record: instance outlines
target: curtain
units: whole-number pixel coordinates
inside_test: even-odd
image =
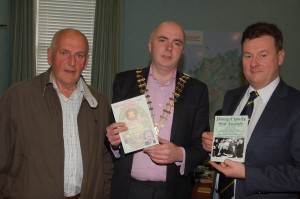
[[[95,21],[94,32],[94,38],[92,62],[92,79],[91,84],[106,96],[109,101],[111,101],[112,91],[112,84],[116,73],[120,70],[121,56],[122,15],[122,0],[97,0],[96,3]]]
[[[10,40],[11,46],[11,59],[10,64],[11,84],[31,78],[35,75],[35,17],[34,0],[11,0],[11,36]]]

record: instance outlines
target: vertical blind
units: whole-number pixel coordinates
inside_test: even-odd
[[[49,67],[47,60],[47,50],[50,46],[51,42],[53,36],[58,30],[66,28],[74,28],[81,31],[84,35],[85,34],[89,42],[89,59],[88,64],[86,68],[83,72],[83,75],[87,83],[90,84],[91,82],[91,68],[92,58],[93,40],[94,24],[95,12],[96,0],[36,0],[37,15],[36,36],[36,56],[37,60],[36,67],[36,73],[37,75],[47,70]]]

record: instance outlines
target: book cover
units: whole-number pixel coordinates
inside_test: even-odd
[[[247,138],[248,124],[248,116],[216,116],[215,118],[213,138],[212,148],[211,155],[211,160],[217,162],[222,162],[226,159],[229,159],[240,162],[244,162],[245,156],[246,145],[244,144]]]
[[[128,128],[128,130],[120,133],[121,142],[125,153],[129,153],[135,151],[140,150],[144,148],[158,144],[158,141],[155,129],[154,128],[153,122],[145,96],[146,95],[141,95],[136,97],[115,103],[111,105],[114,116],[116,122],[121,122],[125,123]]]

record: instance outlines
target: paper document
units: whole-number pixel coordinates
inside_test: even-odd
[[[150,111],[144,94],[139,96],[115,103],[111,105],[116,122],[121,122],[125,123],[129,130],[120,133],[121,142],[125,153],[129,153],[135,151],[154,145],[158,144],[158,140],[155,131]]]

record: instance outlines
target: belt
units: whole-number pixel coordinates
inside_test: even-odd
[[[73,196],[65,197],[65,199],[79,199],[80,197],[80,193],[76,194],[78,195]]]
[[[167,182],[157,181],[141,181],[131,177],[131,181],[136,183],[152,187],[156,187],[165,188],[167,184],[165,183]]]

